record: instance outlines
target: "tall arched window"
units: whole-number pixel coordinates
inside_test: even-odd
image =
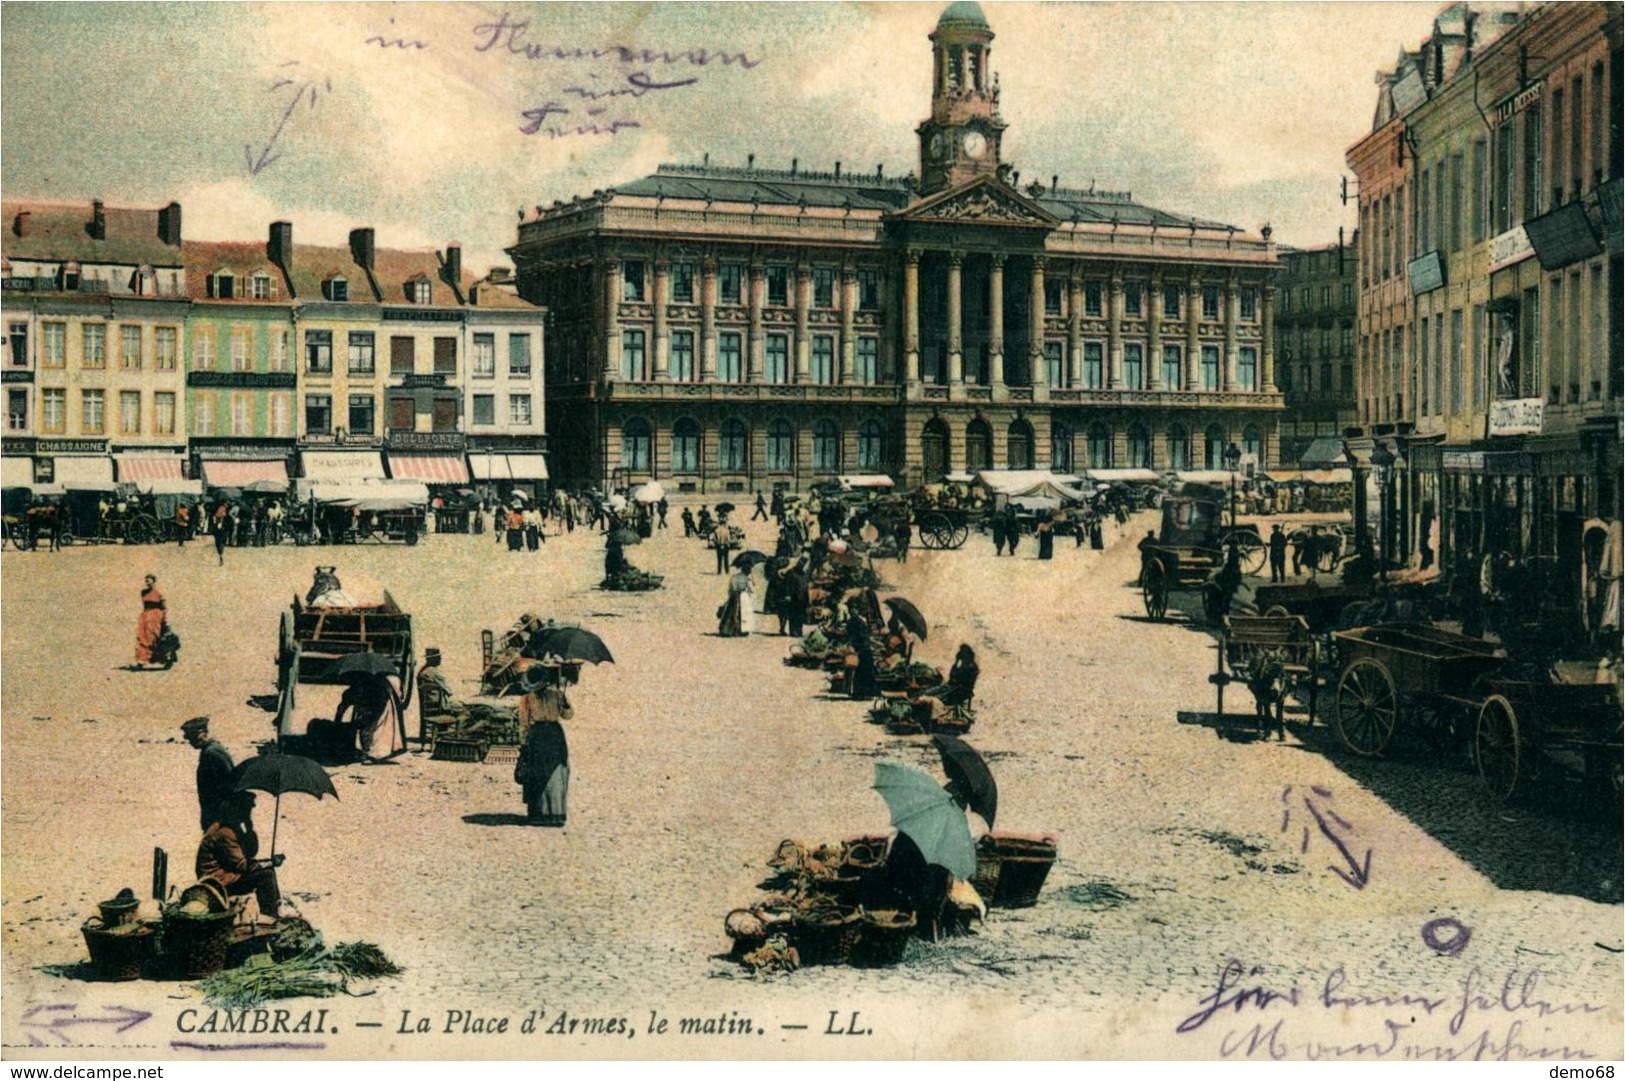
[[[700,426],[693,418],[684,417],[677,420],[672,428],[670,468],[674,474],[693,474],[699,471]]]
[[[840,433],[835,421],[824,419],[814,423],[812,439],[813,468],[816,473],[834,473],[840,470]]]
[[[795,431],[790,422],[782,418],[776,418],[770,422],[767,429],[766,448],[766,467],[769,472],[782,473],[791,472],[794,467],[794,453]]]
[[[1009,425],[1007,436],[1007,456],[1008,468],[1012,469],[1029,470],[1033,468],[1035,439],[1032,427],[1025,419],[1017,419]]]
[[[989,425],[982,418],[976,418],[967,425],[966,434],[966,466],[968,471],[974,474],[979,471],[992,468],[992,434]]]
[[[879,472],[882,468],[884,449],[884,429],[880,422],[870,418],[860,425],[858,433],[858,469],[865,472]]]
[[[725,473],[744,473],[748,471],[748,430],[745,424],[737,418],[728,418],[722,423],[719,442],[720,470]]]
[[[1112,434],[1109,428],[1103,424],[1097,423],[1090,427],[1088,434],[1088,467],[1093,468],[1112,468]]]
[[[1136,423],[1128,430],[1128,467],[1148,469],[1152,467],[1152,455],[1151,442],[1148,430],[1143,424]]]
[[[1053,470],[1062,473],[1070,473],[1073,468],[1073,432],[1069,425],[1059,422],[1052,424],[1052,450],[1051,461]]]
[[[1204,436],[1204,468],[1210,470],[1223,470],[1225,466],[1223,459],[1223,453],[1225,445],[1225,432],[1223,428],[1217,425],[1210,425],[1207,429]]]
[[[1244,430],[1241,448],[1244,455],[1250,455],[1255,463],[1257,469],[1261,470],[1265,467],[1264,454],[1264,443],[1261,431],[1256,425],[1248,425]]]
[[[924,425],[921,434],[921,445],[924,479],[926,483],[939,483],[948,472],[949,452],[949,431],[945,422],[939,417],[934,417]]]
[[[641,417],[633,417],[626,422],[623,428],[621,447],[621,467],[631,472],[647,473],[650,468],[650,451],[651,429],[648,421]]]
[[[1166,438],[1168,468],[1175,471],[1185,471],[1190,469],[1190,442],[1188,432],[1181,426],[1176,425],[1169,428]]]

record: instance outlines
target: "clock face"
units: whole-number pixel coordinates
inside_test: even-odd
[[[986,153],[987,147],[987,140],[980,132],[972,131],[964,135],[962,145],[967,156],[978,159]]]
[[[931,137],[928,145],[928,149],[930,157],[935,160],[939,160],[943,158],[946,147],[946,140],[944,135],[940,131]]]

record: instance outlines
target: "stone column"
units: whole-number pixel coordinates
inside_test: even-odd
[[[810,353],[809,315],[810,311],[810,283],[811,267],[802,262],[795,269],[794,323],[795,331],[794,356],[794,383],[803,384],[809,381]]]
[[[653,307],[653,338],[652,347],[653,365],[652,380],[665,381],[668,377],[669,347],[668,308],[669,298],[669,262],[664,259],[657,259],[654,264],[654,278],[652,295]]]
[[[1224,288],[1224,350],[1221,363],[1220,389],[1228,391],[1233,389],[1236,383],[1237,337],[1239,310],[1239,291],[1235,275],[1231,274],[1226,280]]]
[[[995,398],[1003,398],[1005,387],[1003,311],[1004,307],[1003,275],[1006,258],[1005,253],[996,253],[991,256],[989,279],[989,380]]]
[[[1262,290],[1260,314],[1261,326],[1261,364],[1262,368],[1260,390],[1265,393],[1274,393],[1277,389],[1275,382],[1274,351],[1274,307],[1277,287],[1268,284]]]
[[[748,365],[747,378],[750,383],[761,383],[764,379],[765,357],[765,342],[763,330],[763,305],[765,289],[764,268],[760,262],[752,262],[748,269],[748,316],[747,339]]]
[[[1083,345],[1081,331],[1083,299],[1083,288],[1081,270],[1075,263],[1069,274],[1067,367],[1064,381],[1066,386],[1075,389],[1082,386]]]
[[[1122,340],[1121,325],[1124,301],[1124,281],[1121,271],[1113,271],[1110,281],[1108,295],[1108,341],[1107,345],[1109,372],[1107,386],[1111,389],[1122,389],[1124,385],[1122,366]]]
[[[1184,359],[1186,389],[1193,391],[1200,389],[1200,342],[1198,330],[1201,313],[1201,279],[1194,274],[1188,279],[1185,309],[1186,321],[1186,355]]]
[[[962,317],[962,274],[963,252],[953,251],[949,255],[947,310],[947,324],[948,377],[951,397],[961,397],[963,392]]]
[[[700,379],[704,382],[714,382],[716,377],[716,358],[717,350],[715,320],[715,312],[717,300],[717,262],[708,256],[702,264],[701,295],[701,336]]]
[[[912,248],[907,250],[904,266],[904,288],[903,309],[905,333],[904,344],[907,384],[911,387],[918,387],[921,377],[920,355],[919,294],[919,275],[921,252]]]
[[[897,297],[897,282],[888,265],[880,275],[879,320],[877,328],[879,335],[877,366],[877,381],[884,385],[892,385],[898,381],[897,356],[897,335],[899,328],[894,321],[898,310]]]
[[[1147,340],[1145,351],[1145,362],[1149,368],[1147,385],[1156,390],[1164,389],[1161,370],[1161,340],[1159,331],[1162,306],[1162,280],[1160,275],[1154,272],[1147,281],[1147,291],[1142,303],[1146,326]]]
[[[841,285],[840,360],[840,374],[839,381],[842,385],[853,383],[855,364],[855,311],[857,304],[857,272],[849,265],[844,265],[841,272]]]
[[[1040,255],[1033,258],[1031,276],[1031,292],[1029,308],[1029,335],[1027,373],[1027,384],[1036,388],[1045,388],[1046,380],[1040,377],[1044,362],[1043,353],[1046,326],[1045,309],[1045,284],[1046,258]]]
[[[603,285],[603,341],[602,376],[607,380],[619,379],[621,359],[621,335],[618,317],[621,287],[620,262],[613,258],[607,258],[599,262]]]

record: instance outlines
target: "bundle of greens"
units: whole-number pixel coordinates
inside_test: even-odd
[[[350,981],[398,975],[402,970],[374,944],[362,942],[342,943],[329,950],[324,947],[319,936],[302,952],[277,962],[270,954],[257,955],[240,967],[221,971],[199,982],[209,1006],[234,1009],[252,1008],[270,1000],[304,997],[329,997],[348,992]]]

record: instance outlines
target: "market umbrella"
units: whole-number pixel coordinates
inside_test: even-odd
[[[624,509],[627,505],[627,500],[622,496],[617,494],[609,496],[605,503],[612,510],[619,510]]]
[[[305,793],[320,799],[327,795],[339,798],[330,777],[321,765],[309,758],[273,752],[246,760],[236,768],[233,788],[236,792],[259,791],[274,795],[276,805],[270,854],[275,857],[281,795],[285,793]]]
[[[537,656],[553,655],[564,661],[585,662],[596,664],[605,662],[614,663],[614,658],[601,638],[592,632],[580,627],[559,627],[542,630],[533,635],[525,652]]]
[[[732,564],[735,568],[747,570],[754,568],[758,564],[768,562],[770,557],[757,550],[745,550],[733,559]]]
[[[632,495],[633,499],[640,503],[650,504],[657,503],[666,497],[666,491],[660,483],[651,481],[640,486],[633,491]]]
[[[976,872],[976,862],[974,845],[964,813],[936,780],[916,769],[879,761],[875,766],[874,788],[886,802],[891,813],[893,826],[917,846],[926,862],[945,868],[957,878],[968,879]]]
[[[344,677],[346,682],[351,682],[360,677],[371,677],[386,676],[398,674],[397,666],[383,655],[371,651],[349,653],[335,663],[330,672],[333,676]]]
[[[941,757],[944,770],[958,794],[964,798],[971,810],[983,818],[991,829],[994,823],[998,799],[997,786],[983,757],[972,747],[957,736],[944,734],[934,734],[932,738]]]
[[[243,488],[243,492],[258,494],[280,494],[286,492],[288,486],[285,482],[267,479],[262,479],[250,483]]]
[[[637,545],[642,542],[639,534],[633,529],[626,527],[621,527],[607,534],[606,538],[609,542],[627,546]]]
[[[736,509],[735,505],[730,502],[722,502],[715,505],[716,512],[721,513],[731,513]]]
[[[912,602],[902,597],[891,597],[884,602],[897,618],[904,628],[915,634],[924,642],[928,637],[927,624],[921,612]]]

